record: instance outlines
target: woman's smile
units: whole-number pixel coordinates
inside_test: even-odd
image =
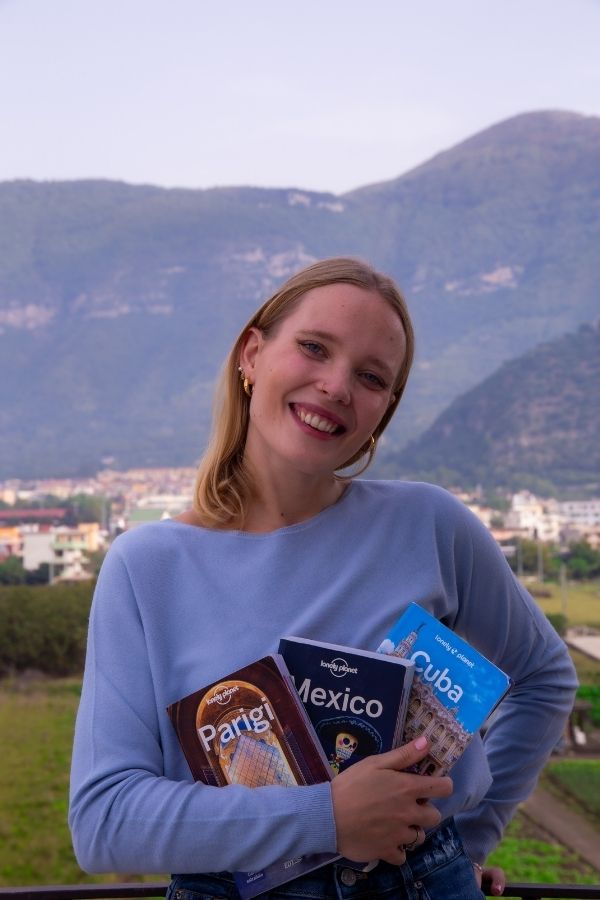
[[[290,403],[290,408],[298,421],[309,429],[307,433],[316,432],[315,437],[335,436],[343,434],[346,430],[345,425],[338,418],[327,412],[311,404],[297,403]]]

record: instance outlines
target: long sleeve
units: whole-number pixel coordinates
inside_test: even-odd
[[[91,615],[85,676],[77,725],[72,765],[70,822],[76,854],[82,868],[91,871],[193,872],[261,868],[277,859],[311,852],[335,852],[335,833],[329,784],[294,788],[271,787],[250,789],[238,785],[218,788],[193,783],[171,731],[155,679],[145,632],[151,625],[141,614],[126,566],[114,546],[101,573]],[[164,655],[169,656],[168,637],[165,633]]]
[[[513,681],[512,689],[499,708],[497,716],[485,735],[484,746],[493,781],[485,797],[473,809],[467,809],[456,816],[457,824],[468,853],[475,861],[483,861],[500,839],[504,828],[519,804],[524,801],[534,788],[540,772],[562,735],[572,706],[577,679],[565,644],[529,595],[513,575],[496,543],[479,523],[471,520],[466,533],[456,535],[455,553],[459,562],[458,593],[461,598],[454,627],[509,675]]]

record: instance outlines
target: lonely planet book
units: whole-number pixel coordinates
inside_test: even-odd
[[[417,604],[411,603],[378,648],[378,652],[413,661],[415,667],[404,735],[405,743],[425,734],[431,745],[430,753],[412,770],[419,774],[444,775],[463,753],[468,743],[510,689],[510,678],[463,639]]]
[[[288,786],[316,784],[332,780],[331,770],[281,656],[273,653],[171,704],[167,710],[194,778],[208,785],[219,786],[239,784],[251,787],[270,785]],[[243,900],[278,886],[337,858],[335,854],[320,854],[279,861],[258,872],[234,873],[237,888]]]
[[[286,635],[280,641],[279,648],[332,768],[333,774],[337,774],[367,756],[390,750],[401,744],[414,667],[411,661],[397,657],[385,657],[378,653]]]

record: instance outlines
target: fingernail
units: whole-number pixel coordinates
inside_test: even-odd
[[[420,736],[420,737],[416,739],[414,745],[416,749],[420,750],[425,749],[427,745],[427,741],[426,737],[422,736]]]

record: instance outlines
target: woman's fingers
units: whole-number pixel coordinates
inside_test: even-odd
[[[499,867],[484,867],[482,875],[482,880],[486,886],[489,886],[490,892],[493,896],[497,896],[502,895],[506,884],[506,878],[503,869]]]
[[[452,790],[452,782],[448,777],[420,776],[404,770],[425,757],[428,747],[427,741],[419,739],[392,751],[366,759],[354,765],[336,777],[331,784],[339,852],[350,859],[362,861],[378,858],[397,864],[404,862],[406,848],[423,842],[425,830],[438,824],[441,817],[437,809],[428,802],[429,798],[448,796]]]

